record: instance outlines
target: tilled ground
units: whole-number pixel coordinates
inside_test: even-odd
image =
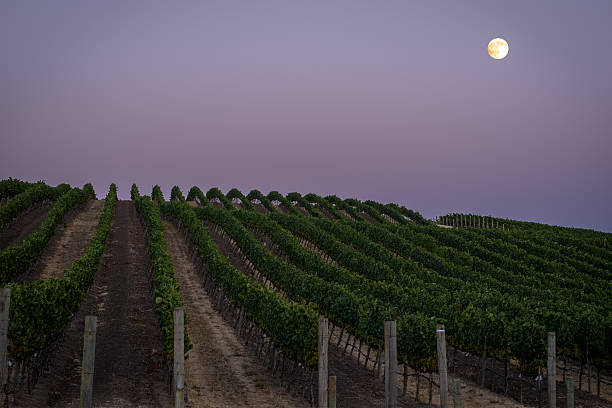
[[[53,237],[47,245],[40,259],[28,274],[28,280],[45,279],[51,277],[61,277],[64,270],[68,269],[75,261],[84,256],[91,239],[95,233],[97,228],[101,212],[104,206],[105,200],[89,200],[88,202],[80,206],[74,210],[64,218],[64,223],[59,225],[56,229]]]
[[[41,205],[36,204],[19,216],[2,230],[0,233],[0,250],[3,250],[20,242],[33,232],[38,230],[52,206],[52,202],[46,202]]]
[[[195,266],[189,256],[189,251],[183,237],[171,222],[164,222],[164,234],[175,269],[175,275],[178,280],[188,318],[186,329],[194,346],[185,362],[186,378],[190,407],[291,407],[304,408],[310,405],[305,402],[289,396],[266,372],[264,367],[252,356],[247,348],[237,336],[234,328],[225,321],[213,307],[210,298],[203,289],[201,279]]]
[[[150,269],[144,231],[138,220],[135,207],[131,201],[118,201],[115,210],[105,250],[93,284],[82,303],[77,314],[66,330],[65,336],[51,362],[50,374],[42,378],[30,396],[17,398],[17,406],[38,407],[79,407],[80,378],[84,322],[85,315],[97,315],[96,353],[93,392],[94,407],[171,407],[168,384],[163,379],[161,343],[158,319],[155,313]]]

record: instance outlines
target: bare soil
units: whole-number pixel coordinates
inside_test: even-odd
[[[93,390],[93,402],[95,407],[171,407],[168,384],[164,381],[162,347],[158,318],[155,314],[151,272],[145,235],[138,219],[135,207],[131,201],[118,201],[115,210],[104,253],[92,285],[81,304],[78,312],[65,331],[65,335],[51,361],[49,374],[41,379],[31,394],[18,398],[16,406],[33,407],[79,407],[80,378],[84,321],[86,315],[97,315],[95,372]]]
[[[104,206],[105,200],[91,200],[70,212],[64,219],[64,223],[59,225],[56,229],[54,235],[47,245],[40,259],[30,272],[28,278],[29,280],[44,279],[51,277],[61,277],[64,270],[68,269],[75,261],[84,256],[87,248],[96,231],[98,224],[101,212]]]
[[[175,273],[180,286],[188,319],[186,329],[194,346],[185,363],[186,377],[189,399],[188,407],[305,407],[309,406],[306,402],[287,395],[282,387],[264,371],[264,367],[251,354],[237,336],[235,330],[213,308],[213,303],[202,287],[203,282],[189,256],[189,250],[181,234],[170,222],[164,222],[164,234],[175,269]]]
[[[47,202],[35,204],[18,216],[0,232],[0,250],[3,250],[20,242],[33,232],[38,230],[42,224],[47,214],[52,207],[52,202],[47,201]]]

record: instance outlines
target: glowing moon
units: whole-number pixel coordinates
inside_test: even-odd
[[[509,49],[509,45],[504,39],[500,38],[494,38],[489,42],[488,47],[488,52],[491,57],[495,59],[503,59],[508,53]]]

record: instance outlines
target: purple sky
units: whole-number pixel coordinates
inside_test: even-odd
[[[43,2],[16,0],[0,2],[0,176],[78,185],[91,181],[99,195],[105,195],[109,182],[117,182],[120,196],[127,199],[132,181],[147,195],[157,182],[167,195],[174,183],[186,190],[195,183],[205,191],[211,187],[249,189],[309,192],[400,203],[431,217],[452,211],[469,212],[612,231],[612,25],[612,1],[377,1],[233,1],[155,2],[151,1]],[[487,56],[487,42],[501,36],[511,44],[508,58],[497,61]]]

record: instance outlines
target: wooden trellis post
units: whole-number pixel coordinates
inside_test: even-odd
[[[81,376],[80,403],[80,408],[91,408],[93,399],[93,383],[95,356],[96,334],[96,326],[97,320],[96,316],[86,316],[85,321],[84,340]]]
[[[556,345],[555,332],[548,332],[548,357],[547,378],[548,392],[549,408],[556,408]]]
[[[328,319],[320,314],[319,319],[318,342],[318,404],[319,408],[328,408],[329,379],[328,376],[328,352],[329,334]]]
[[[4,387],[8,381],[7,357],[8,335],[9,311],[10,308],[11,292],[10,288],[1,288],[0,291],[0,386]]]
[[[570,377],[567,380],[567,408],[574,408],[574,392],[573,379],[574,378]]]
[[[397,349],[396,326],[396,321],[385,321],[384,324],[385,348],[384,359],[385,357],[385,366],[384,370],[385,376],[385,408],[397,408]]]
[[[173,377],[173,395],[175,408],[184,408],[184,403],[185,375],[184,368],[184,312],[183,308],[174,308],[174,354]]]
[[[438,365],[440,380],[440,408],[448,408],[448,388],[447,365],[446,353],[445,330],[444,325],[439,324],[436,329],[437,345],[438,361]]]
[[[329,379],[329,408],[336,408],[336,376],[330,376]]]

